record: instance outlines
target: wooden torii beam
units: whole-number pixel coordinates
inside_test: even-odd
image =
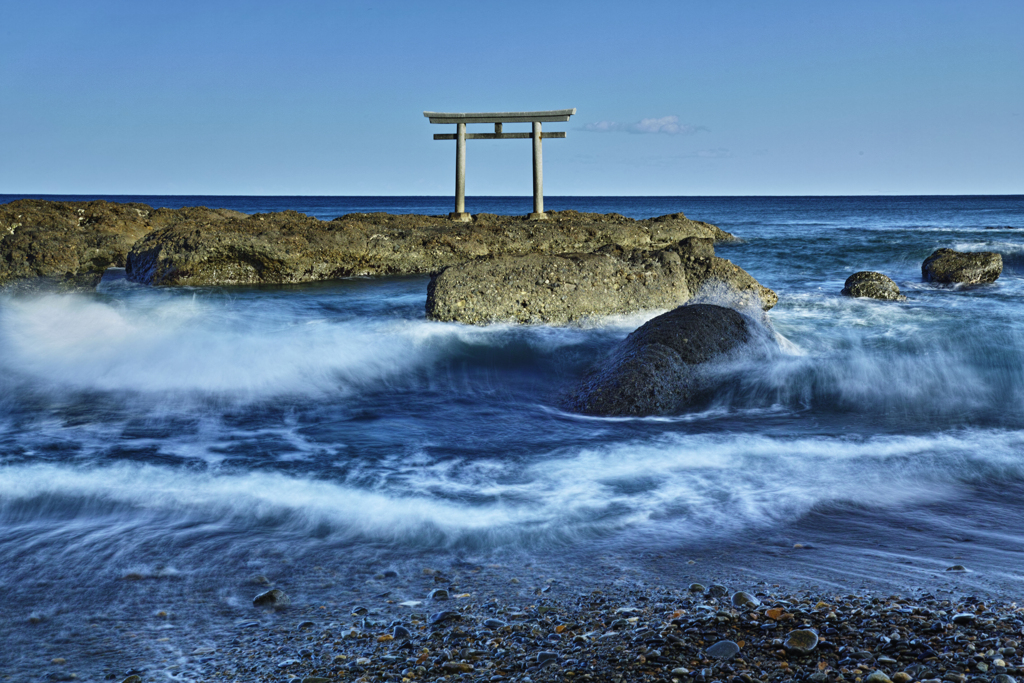
[[[542,133],[541,122],[563,122],[576,113],[576,108],[560,110],[525,112],[469,113],[443,113],[423,111],[431,124],[457,124],[457,134],[434,134],[433,140],[457,140],[456,161],[456,190],[455,211],[448,216],[453,220],[470,221],[470,214],[465,211],[465,140],[470,139],[533,139],[533,171],[534,211],[528,216],[532,219],[542,220],[547,218],[543,206],[542,153],[541,142],[542,138],[565,138],[565,132]],[[502,133],[502,123],[521,123],[532,122],[532,133]],[[467,123],[494,123],[494,134],[466,134]]]

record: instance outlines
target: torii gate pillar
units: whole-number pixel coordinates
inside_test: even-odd
[[[459,221],[469,221],[471,217],[465,210],[465,143],[467,139],[532,139],[533,155],[533,180],[534,210],[528,217],[537,220],[547,219],[543,206],[542,138],[565,138],[565,132],[542,133],[540,123],[566,121],[577,111],[573,109],[532,112],[479,113],[441,113],[425,111],[424,115],[432,123],[454,123],[458,126],[456,134],[434,134],[434,140],[456,140],[456,187],[455,210],[448,217]],[[491,134],[466,134],[466,123],[493,123],[495,132]],[[526,123],[532,123],[532,133],[502,133],[502,123]]]

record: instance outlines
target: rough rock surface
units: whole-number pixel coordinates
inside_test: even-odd
[[[775,293],[759,284],[748,274],[728,261],[714,256],[713,239],[691,237],[662,250],[625,250],[616,246],[603,247],[596,252],[547,255],[502,256],[477,259],[450,266],[431,278],[426,305],[428,318],[477,324],[499,321],[512,321],[522,323],[565,323],[591,315],[604,315],[650,309],[674,308],[688,301],[693,294],[712,282],[719,282],[743,296],[747,292],[757,295],[765,311],[778,302]]]
[[[20,287],[51,287],[57,289],[73,289],[94,287],[107,267],[125,265],[128,252],[136,241],[151,230],[183,220],[221,220],[229,216],[244,216],[237,212],[199,208],[173,210],[153,208],[144,204],[121,204],[102,201],[78,202],[56,202],[41,200],[24,199],[0,205],[0,285],[9,284]]]
[[[679,307],[649,321],[629,335],[613,352],[603,367],[585,379],[564,403],[567,410],[601,416],[637,416],[669,414],[690,404],[708,388],[707,374],[704,365],[721,357],[752,338],[749,321],[734,309],[708,304],[692,304]]]
[[[577,253],[591,253],[607,245],[618,245],[626,249],[658,249],[693,236],[731,242],[736,238],[714,226],[675,214],[639,221],[612,214],[586,214],[573,211],[549,212],[550,221],[531,221],[522,217],[479,214],[469,223],[452,222],[448,218],[411,215],[351,214],[326,222],[290,211],[217,221],[187,220],[152,232],[134,246],[127,258],[127,276],[133,281],[157,285],[204,285],[308,282],[346,276],[429,273],[481,256]]]
[[[841,294],[846,296],[857,297],[862,297],[893,301],[906,301],[907,297],[901,294],[899,287],[888,277],[883,274],[872,271],[863,271],[852,274],[846,281]]]
[[[940,283],[954,283],[977,284],[994,282],[1002,272],[1002,256],[997,252],[959,252],[946,248],[941,248],[932,253],[922,264],[922,275],[925,280]]]

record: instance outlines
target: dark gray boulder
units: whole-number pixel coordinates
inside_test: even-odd
[[[710,388],[708,363],[722,359],[733,350],[752,340],[752,322],[737,310],[710,304],[691,304],[677,308],[647,322],[628,336],[598,370],[585,379],[564,401],[565,408],[571,411],[600,416],[638,416],[670,414],[692,403]]]
[[[906,301],[907,297],[901,294],[899,287],[888,277],[883,274],[872,271],[863,271],[852,274],[846,281],[841,294],[847,296],[861,298],[871,298],[892,301]]]
[[[982,284],[994,282],[1002,272],[1002,256],[995,252],[959,252],[946,248],[941,248],[932,253],[922,264],[922,276],[927,281],[942,283]]]

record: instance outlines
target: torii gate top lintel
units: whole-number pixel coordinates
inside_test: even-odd
[[[457,124],[457,134],[434,134],[434,140],[456,140],[456,195],[455,210],[449,217],[455,220],[470,221],[470,215],[465,212],[465,140],[470,139],[533,139],[534,212],[529,215],[533,219],[547,219],[543,206],[541,138],[565,138],[565,132],[541,133],[541,122],[564,122],[577,112],[573,109],[526,112],[443,113],[426,111],[422,112],[431,124]],[[466,135],[467,123],[494,123],[494,133]],[[503,133],[502,123],[532,123],[532,133]]]
[[[568,121],[570,116],[576,114],[576,108],[571,109],[529,112],[453,113],[443,113],[426,111],[422,112],[431,124],[462,123],[502,123],[525,122],[561,122]]]

